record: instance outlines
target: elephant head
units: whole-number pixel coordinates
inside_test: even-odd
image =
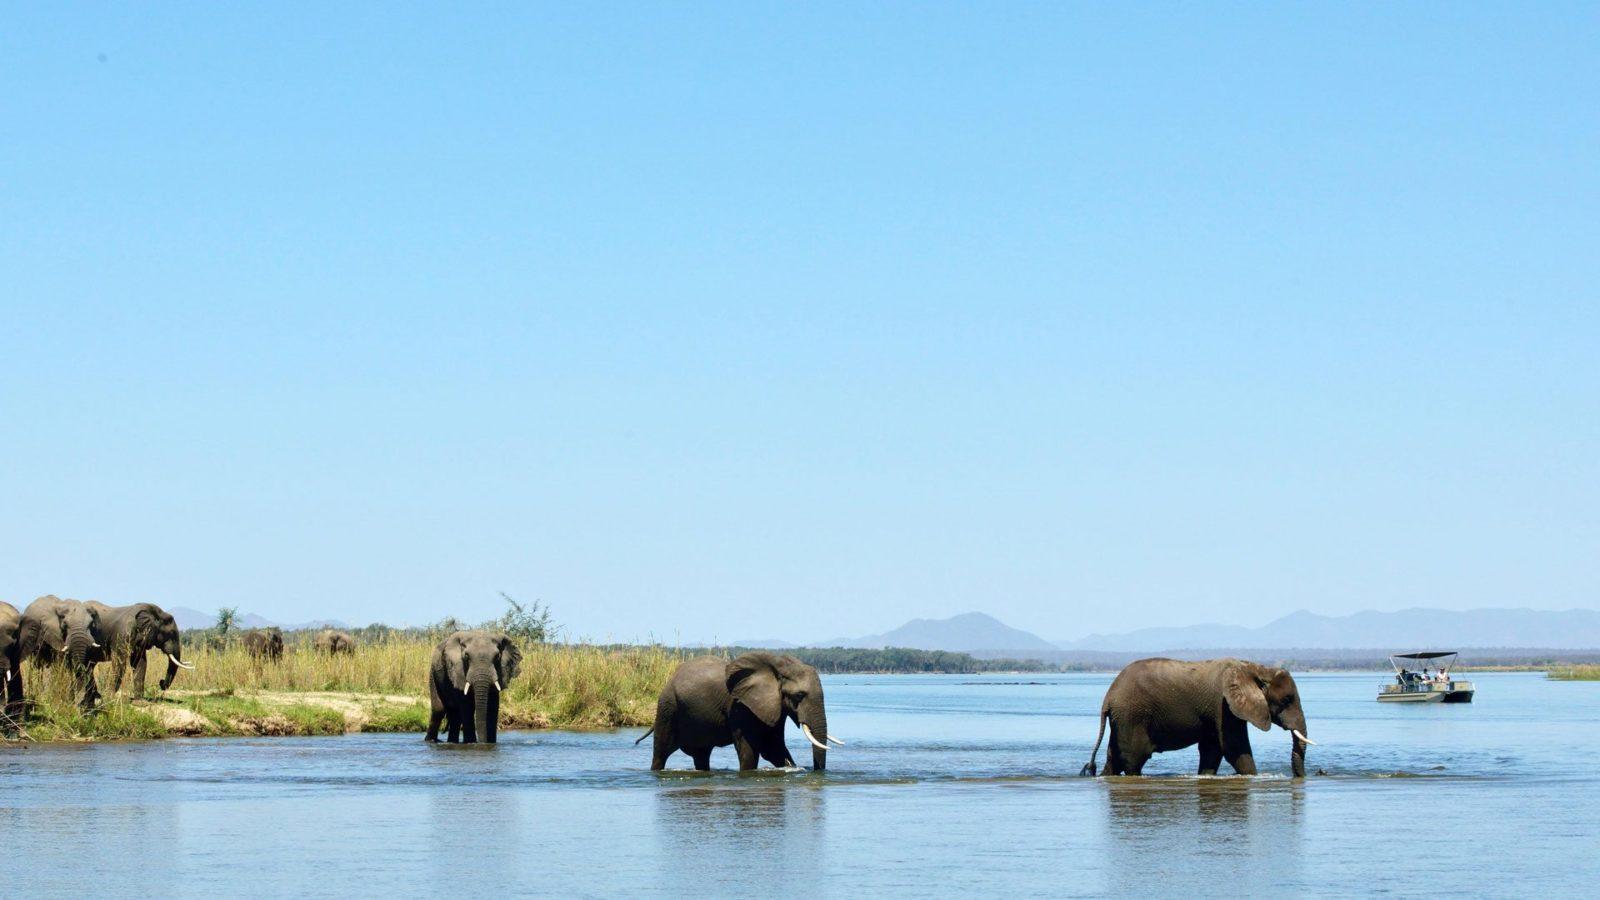
[[[742,705],[766,726],[782,729],[783,719],[793,720],[813,747],[813,768],[818,771],[825,770],[829,737],[822,685],[816,669],[789,655],[755,652],[742,655],[728,663],[725,670],[727,685],[733,701]]]
[[[1305,777],[1304,758],[1309,740],[1306,736],[1307,726],[1296,683],[1285,669],[1242,663],[1228,673],[1224,691],[1225,702],[1234,715],[1266,732],[1275,724],[1293,734],[1292,767],[1294,777]]]
[[[99,641],[100,629],[98,613],[83,602],[54,598],[45,598],[54,601],[46,604],[38,637],[39,641],[50,649],[55,657],[65,659],[74,670],[87,668],[91,655],[90,651],[102,647]]]
[[[131,644],[135,653],[144,653],[147,646],[160,649],[168,659],[167,671],[158,686],[165,691],[171,684],[180,668],[193,669],[192,665],[181,661],[182,650],[179,629],[173,616],[160,608],[152,605],[143,605],[135,615],[134,619]]]
[[[522,658],[516,643],[506,634],[486,631],[455,632],[445,641],[442,651],[447,677],[454,688],[474,699],[474,726],[479,740],[485,740],[494,732],[490,709],[491,700],[497,704],[500,692],[517,674]]]

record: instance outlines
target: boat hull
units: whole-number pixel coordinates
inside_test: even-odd
[[[1380,702],[1427,703],[1471,703],[1474,691],[1470,689],[1465,690],[1396,692],[1379,694],[1376,699]]]

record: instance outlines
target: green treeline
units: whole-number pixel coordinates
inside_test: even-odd
[[[962,652],[897,648],[868,649],[856,648],[821,648],[801,647],[778,651],[795,657],[826,674],[877,673],[974,674],[989,672],[1054,672],[1060,670],[1058,666],[1036,660],[1000,659],[981,659]],[[747,650],[762,648],[718,647],[706,651],[735,656]]]

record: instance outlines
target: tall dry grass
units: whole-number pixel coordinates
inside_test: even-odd
[[[674,651],[656,647],[624,648],[542,644],[525,649],[521,670],[501,697],[502,727],[602,728],[646,725],[653,720],[656,696],[682,657]],[[185,649],[185,659],[196,669],[179,672],[167,699],[201,694],[220,697],[327,692],[408,697],[425,704],[433,641],[403,639],[358,646],[354,654],[330,656],[307,647],[287,646],[281,661],[255,660],[238,644],[219,649],[195,647]],[[131,695],[132,671],[125,674],[121,697],[111,697],[111,666],[100,664],[95,676],[105,701],[97,712],[86,714],[77,709],[78,689],[63,666],[44,668],[25,663],[33,719],[46,725],[45,733],[88,738],[157,736],[163,729]],[[145,696],[154,700],[167,662],[161,653],[149,654]]]
[[[1548,671],[1547,678],[1554,680],[1600,680],[1600,665],[1576,665],[1552,668]]]

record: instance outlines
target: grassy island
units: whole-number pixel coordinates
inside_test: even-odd
[[[1591,681],[1600,680],[1600,665],[1574,665],[1570,666],[1560,666],[1551,668],[1548,673],[1548,678],[1554,680],[1574,680]]]
[[[291,647],[277,663],[253,660],[241,646],[187,649],[185,658],[196,670],[180,672],[170,691],[160,692],[155,686],[166,659],[152,652],[145,697],[131,697],[131,675],[125,679],[119,696],[110,696],[111,667],[98,666],[96,674],[104,698],[100,707],[88,714],[76,708],[73,682],[64,669],[26,666],[28,695],[33,705],[21,739],[37,741],[140,739],[181,736],[321,735],[354,732],[424,732],[428,718],[426,683],[434,641],[400,639],[358,647],[353,655],[328,656],[304,647]],[[502,697],[501,728],[605,728],[646,725],[653,720],[656,695],[681,657],[667,648],[608,648],[541,643],[525,650],[522,669]]]

